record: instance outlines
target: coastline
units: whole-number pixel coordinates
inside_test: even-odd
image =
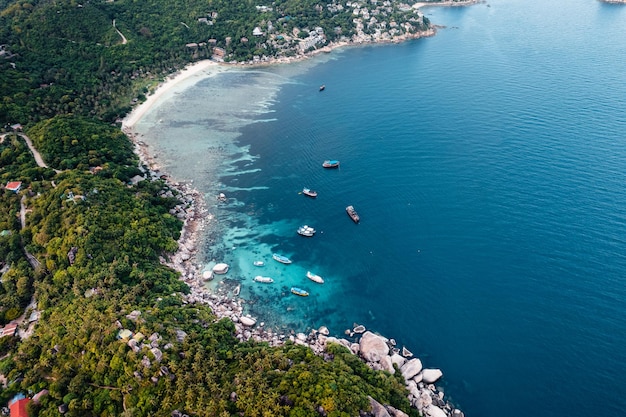
[[[345,41],[335,42],[305,54],[289,57],[272,58],[262,62],[254,62],[222,63],[207,59],[191,63],[180,70],[167,76],[153,91],[148,93],[146,100],[136,105],[121,121],[121,129],[133,143],[135,152],[140,160],[140,165],[147,167],[151,176],[165,179],[169,187],[180,193],[181,205],[176,209],[184,223],[178,240],[179,250],[168,259],[162,259],[162,263],[179,272],[182,278],[192,289],[192,295],[206,301],[206,295],[211,293],[203,286],[202,265],[197,264],[196,257],[200,233],[212,218],[208,213],[204,199],[198,191],[189,184],[176,182],[167,173],[161,172],[161,167],[152,156],[148,145],[140,139],[139,133],[135,129],[136,124],[167,94],[186,81],[197,76],[210,77],[222,72],[244,67],[249,68],[288,64],[310,59],[319,54],[328,53],[340,48],[390,43],[400,43],[409,40],[436,35],[436,28],[400,36],[388,41],[355,43]],[[242,309],[241,303],[237,303],[237,309],[241,317]],[[220,318],[234,316],[215,313]],[[222,295],[219,301],[224,302],[228,295]]]
[[[205,199],[190,183],[175,182],[167,173],[161,172],[161,168],[150,154],[148,145],[141,140],[134,126],[169,92],[195,76],[209,77],[218,73],[244,67],[259,67],[303,61],[322,53],[329,53],[338,48],[400,42],[436,35],[435,27],[428,30],[383,41],[357,42],[335,42],[308,53],[286,58],[273,58],[260,62],[219,63],[211,60],[198,61],[169,76],[122,120],[122,130],[135,145],[135,152],[139,157],[141,165],[148,167],[147,178],[161,178],[165,180],[169,188],[176,191],[181,202],[175,209],[177,217],[184,222],[178,242],[178,251],[167,258],[161,258],[161,262],[180,273],[180,278],[190,287],[190,294],[182,296],[185,302],[208,305],[218,319],[228,318],[235,324],[236,336],[240,341],[253,340],[267,343],[271,346],[279,346],[288,341],[309,347],[318,355],[323,355],[329,342],[341,344],[363,360],[370,368],[395,373],[394,363],[405,378],[411,404],[424,416],[464,416],[463,412],[444,399],[444,392],[434,385],[444,374],[438,369],[424,369],[420,360],[405,347],[397,349],[395,341],[366,330],[364,326],[355,324],[353,328],[345,330],[345,338],[329,337],[329,331],[325,326],[311,330],[309,334],[299,333],[281,334],[265,327],[265,323],[257,322],[257,318],[244,314],[243,305],[246,301],[239,298],[239,286],[232,288],[222,284],[215,290],[208,290],[204,284],[203,265],[198,264],[196,258],[201,232],[213,218],[207,210]],[[477,1],[472,0],[459,5],[473,4]],[[372,400],[373,409],[381,405]]]
[[[421,2],[415,3],[412,7],[417,9],[425,7],[433,6],[437,6],[456,7],[473,5],[482,2],[486,2],[483,0],[463,0],[461,1],[452,1],[430,2]]]
[[[331,52],[336,49],[378,44],[399,43],[409,40],[436,35],[436,28],[400,36],[388,41],[355,43],[345,41],[335,42],[305,54],[289,57],[274,58],[261,62],[222,63],[206,59],[189,64],[182,69],[167,76],[153,91],[148,93],[146,100],[138,104],[121,120],[121,129],[134,144],[134,151],[139,158],[141,166],[148,167],[147,178],[163,178],[169,187],[178,193],[181,203],[176,209],[178,217],[184,222],[178,242],[179,249],[167,259],[162,258],[161,262],[180,273],[180,278],[191,287],[190,302],[206,302],[211,299],[211,307],[219,318],[229,317],[236,323],[242,318],[243,308],[239,298],[233,296],[233,289],[219,288],[217,294],[210,293],[204,285],[203,265],[199,265],[196,258],[201,232],[212,219],[206,207],[206,203],[201,193],[190,184],[175,181],[168,173],[161,171],[161,167],[150,152],[150,148],[141,138],[135,127],[140,120],[170,92],[180,85],[196,76],[209,77],[219,73],[245,67],[250,68],[288,64],[308,60],[319,54]],[[285,337],[272,337],[271,333],[260,336],[265,330],[259,329],[256,339],[280,344]],[[218,306],[226,303],[230,308],[225,311]],[[253,335],[247,334],[246,340]],[[249,318],[256,323],[256,319]]]
[[[166,80],[159,84],[153,93],[148,96],[146,100],[135,107],[132,110],[122,121],[122,131],[131,130],[134,126],[158,101],[163,95],[171,90],[175,86],[191,77],[203,72],[207,72],[209,76],[212,74],[219,72],[219,63],[209,60],[202,60],[188,65],[183,69],[176,73],[169,75]]]

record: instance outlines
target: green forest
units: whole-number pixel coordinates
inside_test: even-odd
[[[131,182],[142,171],[130,140],[120,129],[120,120],[165,78],[191,62],[211,57],[210,46],[223,48],[232,60],[248,60],[260,53],[272,56],[277,50],[259,50],[259,42],[228,42],[249,35],[255,27],[273,22],[289,33],[295,28],[322,27],[328,39],[355,32],[351,12],[329,13],[326,4],[311,0],[276,0],[261,12],[250,0],[186,0],[180,1],[138,0],[0,0],[0,260],[0,326],[32,314],[34,302],[40,314],[33,335],[22,340],[18,337],[0,337],[0,375],[6,377],[7,387],[0,386],[0,406],[19,392],[31,396],[45,389],[49,393],[29,406],[31,416],[145,416],[171,416],[174,410],[193,416],[356,416],[370,408],[369,396],[413,416],[402,375],[372,370],[344,347],[330,344],[324,357],[315,355],[311,349],[288,342],[280,348],[257,342],[238,342],[232,321],[217,318],[207,306],[182,302],[189,289],[174,270],[162,265],[159,259],[176,252],[183,222],[169,212],[180,203],[175,190],[158,177]],[[39,167],[21,132],[28,136],[49,167]],[[136,350],[119,338],[120,328],[132,331],[139,343]],[[5,185],[18,180],[23,185],[18,192],[5,189]],[[190,48],[188,44],[211,40],[205,48]]]

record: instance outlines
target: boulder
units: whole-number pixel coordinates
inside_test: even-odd
[[[162,358],[163,355],[161,351],[157,348],[154,348],[150,349],[150,350],[153,355],[154,355],[155,361],[160,362]]]
[[[256,320],[252,318],[244,316],[243,316],[239,318],[239,321],[245,326],[253,326],[256,324]]]
[[[392,362],[397,365],[399,369],[406,363],[406,359],[397,353],[394,353],[391,357]]]
[[[229,267],[227,264],[223,263],[217,263],[212,269],[213,273],[218,274],[226,274],[228,271]]]
[[[178,342],[183,342],[187,335],[187,333],[179,329],[177,329],[176,332],[176,338]]]
[[[424,369],[422,372],[423,378],[423,382],[427,384],[431,384],[435,382],[443,376],[443,372],[439,369]]]
[[[413,381],[408,381],[406,387],[409,392],[409,394],[416,398],[419,398],[421,394],[418,388],[416,383]]]
[[[391,373],[391,374],[395,374],[395,371],[391,357],[387,355],[381,357],[380,362],[382,369]]]
[[[422,369],[422,364],[420,359],[415,358],[406,362],[400,369],[406,381],[410,380],[412,378],[419,373]]]
[[[383,405],[378,402],[371,397],[368,397],[370,402],[371,410],[370,414],[374,417],[391,417]]]
[[[423,381],[423,373],[421,372],[415,376],[411,379],[417,384],[418,384]]]
[[[433,405],[428,405],[424,410],[424,416],[427,417],[447,417],[447,415],[442,409],[438,407]]]
[[[423,409],[431,405],[433,401],[432,398],[432,392],[426,389],[424,389],[420,391],[419,399],[421,406],[422,410]]]
[[[339,339],[336,338],[331,336],[332,337],[327,337],[326,342],[326,344],[333,343],[337,344],[341,344],[339,340]]]
[[[410,417],[406,413],[391,406],[386,406],[387,410],[392,417]]]
[[[359,352],[364,359],[369,362],[378,362],[381,357],[388,355],[389,351],[389,347],[387,344],[387,339],[381,336],[375,334],[367,330],[362,336],[359,342]]]
[[[361,334],[365,332],[366,330],[365,326],[361,325],[356,325],[353,329],[352,331],[357,334]]]
[[[127,315],[126,314],[126,318],[132,321],[136,321],[139,317],[141,315],[141,311],[137,310],[135,310],[133,311]]]
[[[321,326],[318,331],[321,335],[328,336],[329,334],[329,329],[325,326]]]

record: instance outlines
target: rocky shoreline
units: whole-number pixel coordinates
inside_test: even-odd
[[[395,373],[397,368],[405,378],[409,402],[425,417],[464,417],[464,413],[445,399],[444,392],[434,384],[443,376],[441,370],[424,368],[420,359],[414,358],[409,349],[397,347],[395,340],[368,331],[364,326],[355,324],[353,328],[345,330],[345,338],[332,337],[328,328],[323,326],[306,334],[293,332],[287,335],[276,332],[266,327],[264,322],[258,322],[257,318],[244,314],[244,300],[238,298],[232,288],[220,287],[216,292],[211,292],[204,286],[203,266],[198,263],[196,258],[200,233],[212,219],[205,205],[204,197],[190,184],[172,181],[166,174],[161,173],[159,166],[149,154],[147,145],[141,141],[131,129],[125,127],[124,131],[135,144],[135,152],[139,157],[147,179],[164,179],[170,188],[162,193],[166,197],[177,197],[180,202],[170,213],[183,221],[183,225],[178,243],[179,250],[168,257],[162,257],[161,262],[179,272],[180,278],[190,287],[190,293],[183,296],[183,303],[207,305],[212,310],[218,319],[227,318],[234,323],[236,331],[235,337],[241,341],[253,340],[267,343],[271,346],[279,346],[288,341],[308,347],[316,354],[322,356],[326,355],[326,344],[333,343],[342,345],[358,356],[372,369]],[[387,405],[383,405],[370,398],[372,409],[371,415],[379,417],[402,417],[406,414]]]
[[[397,368],[405,378],[409,402],[422,415],[428,417],[464,417],[464,413],[445,399],[443,391],[434,384],[443,376],[441,370],[423,368],[421,360],[417,358],[405,347],[398,349],[395,340],[370,332],[363,326],[355,324],[353,328],[345,330],[345,338],[332,337],[329,330],[323,326],[306,334],[292,332],[288,335],[275,332],[267,328],[264,323],[244,313],[243,305],[246,301],[239,298],[237,289],[221,287],[212,293],[204,286],[203,265],[198,264],[197,257],[200,232],[212,218],[200,193],[189,183],[174,182],[168,175],[161,172],[160,167],[149,153],[148,146],[141,140],[133,129],[133,123],[123,125],[122,129],[135,145],[135,152],[139,157],[147,179],[164,179],[170,189],[162,194],[167,197],[177,197],[180,203],[170,212],[184,222],[178,243],[179,250],[168,257],[162,257],[161,262],[180,273],[180,278],[190,287],[190,293],[183,296],[184,303],[208,305],[219,319],[228,318],[235,324],[236,336],[240,341],[254,340],[267,343],[271,346],[279,346],[288,341],[309,347],[316,355],[325,356],[327,343],[336,343],[344,346],[357,355],[372,369],[395,373]],[[259,66],[294,62],[344,46],[356,46],[375,42],[355,43],[340,42],[331,44],[309,53],[289,58],[271,58],[265,61],[221,65],[228,66]],[[372,408],[371,415],[379,417],[393,416],[398,417],[407,416],[404,412],[382,404],[370,398]],[[395,38],[387,42],[397,43],[412,39],[435,35],[435,28]],[[474,0],[461,3],[454,3],[449,5],[462,5],[475,4]]]
[[[245,301],[233,295],[232,288],[221,287],[215,292],[211,292],[206,289],[201,265],[196,260],[200,233],[211,219],[201,194],[188,183],[172,182],[167,175],[162,174],[159,167],[148,153],[147,146],[130,130],[125,131],[133,141],[148,179],[165,179],[170,189],[165,190],[163,196],[170,197],[175,196],[181,201],[170,213],[184,221],[179,242],[179,250],[170,256],[161,258],[162,263],[169,266],[180,273],[180,278],[190,287],[190,293],[183,296],[183,302],[191,304],[202,304],[210,307],[218,319],[227,318],[234,323],[236,330],[236,337],[241,341],[253,340],[267,343],[271,346],[279,346],[288,341],[308,347],[316,354],[321,356],[326,355],[326,347],[329,342],[342,345],[358,356],[372,369],[395,373],[394,363],[405,379],[411,405],[423,415],[429,417],[464,416],[463,412],[447,401],[442,390],[434,384],[443,376],[441,370],[424,368],[420,359],[414,357],[406,347],[398,348],[394,339],[390,339],[367,330],[364,326],[355,324],[353,328],[345,331],[346,338],[332,337],[328,328],[323,326],[306,334],[292,332],[288,335],[273,331],[255,318],[245,314],[243,305]],[[373,416],[407,416],[403,412],[370,399]]]

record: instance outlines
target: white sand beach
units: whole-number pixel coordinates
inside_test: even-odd
[[[196,75],[201,75],[205,77],[213,75],[228,69],[214,61],[208,60],[203,60],[186,66],[183,70],[171,75],[161,84],[157,88],[145,101],[134,108],[122,121],[122,130],[131,129],[139,121],[148,110],[158,102],[160,98],[175,86],[188,79]]]

